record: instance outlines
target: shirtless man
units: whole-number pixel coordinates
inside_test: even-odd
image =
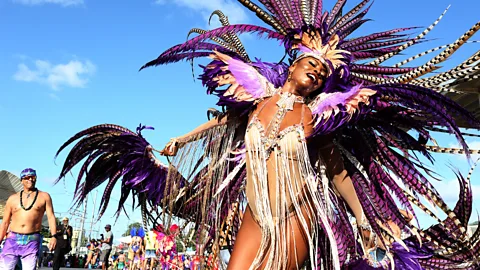
[[[0,226],[0,243],[5,239],[4,247],[0,256],[0,269],[5,270],[13,270],[19,259],[21,259],[23,270],[32,270],[36,269],[36,264],[38,251],[41,246],[41,235],[40,235],[42,219],[45,211],[47,215],[50,231],[52,236],[56,234],[56,222],[51,198],[48,193],[42,192],[35,188],[36,180],[36,173],[34,169],[27,168],[21,172],[20,176],[24,190],[9,197],[5,207],[3,220]],[[52,237],[49,246],[50,250],[54,249],[56,244],[56,239]]]
[[[115,268],[117,270],[122,270],[126,269],[126,258],[124,253],[122,252],[124,251],[120,251],[120,253],[117,259],[117,262]]]

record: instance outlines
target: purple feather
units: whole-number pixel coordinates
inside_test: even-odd
[[[312,110],[312,114],[317,115],[319,115],[323,113],[326,109],[340,105],[344,105],[353,97],[359,93],[362,87],[361,83],[360,85],[356,85],[352,87],[346,92],[338,92],[327,94],[328,96],[319,103],[317,107]]]
[[[262,97],[265,93],[265,89],[263,84],[259,80],[257,71],[251,66],[247,64],[242,61],[232,58],[228,62],[228,67],[230,71],[235,78],[238,83],[244,87],[246,91],[256,99]]]

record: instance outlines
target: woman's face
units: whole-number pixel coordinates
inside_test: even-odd
[[[311,57],[306,57],[294,63],[289,69],[291,73],[291,80],[296,82],[297,88],[299,94],[305,97],[310,95],[313,92],[322,86],[328,73],[327,69],[318,59]]]

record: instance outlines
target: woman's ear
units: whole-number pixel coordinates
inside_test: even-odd
[[[298,63],[295,63],[291,65],[288,69],[291,74],[295,68],[297,64]]]

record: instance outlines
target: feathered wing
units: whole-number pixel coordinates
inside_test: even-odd
[[[109,203],[113,189],[119,180],[121,181],[121,192],[118,205],[117,214],[124,210],[124,205],[131,193],[134,198],[141,196],[151,204],[157,204],[163,200],[165,188],[169,167],[155,158],[150,145],[141,134],[142,130],[150,127],[140,126],[135,132],[117,125],[104,124],[89,128],[76,134],[60,147],[56,156],[68,146],[78,140],[68,154],[57,181],[63,178],[77,165],[84,161],[78,174],[75,191],[75,200],[80,204],[86,199],[88,194],[103,183],[107,183],[100,202],[99,215],[103,215]],[[181,180],[180,185],[186,183]]]
[[[179,142],[178,154],[170,161],[170,165],[162,164],[153,154],[154,149],[144,138],[141,131],[147,127],[140,127],[134,132],[120,126],[105,124],[92,127],[78,133],[61,146],[57,155],[73,143],[77,142],[68,154],[58,180],[62,179],[68,173],[77,165],[82,165],[76,182],[75,197],[78,204],[82,203],[90,192],[102,184],[107,182],[99,209],[99,216],[103,215],[109,204],[114,186],[121,182],[121,193],[118,201],[117,216],[124,209],[128,197],[132,195],[133,207],[141,207],[144,226],[153,227],[170,222],[172,215],[196,224],[196,233],[204,235],[202,241],[208,247],[215,249],[222,241],[214,236],[216,231],[223,227],[231,205],[241,203],[243,196],[241,191],[245,181],[245,160],[241,135],[236,134],[238,124],[220,124],[196,134]],[[229,224],[229,233],[235,235],[238,227]]]
[[[155,59],[143,65],[140,69],[168,64],[184,60],[192,61],[192,72],[194,59],[205,57],[214,58],[207,66],[200,66],[204,70],[200,76],[202,83],[207,89],[207,94],[216,94],[219,98],[217,105],[230,109],[240,109],[247,111],[256,100],[270,94],[275,87],[281,86],[286,79],[288,66],[284,63],[271,63],[259,61],[251,61],[237,34],[246,33],[256,33],[260,35],[266,34],[268,38],[282,40],[284,36],[264,27],[252,25],[230,25],[226,16],[218,9],[211,14],[218,16],[223,26],[208,31],[203,29],[193,28],[188,35],[195,33],[199,34],[181,44],[172,47],[166,50]],[[221,89],[224,85],[227,89]]]
[[[416,236],[406,242],[392,247],[392,251],[399,253],[406,247],[414,249],[412,243],[419,239],[426,244],[429,250],[419,250],[409,255],[418,256],[419,264],[439,267],[447,265],[458,265],[473,253],[464,249],[451,249],[444,252],[442,260],[436,261],[439,257],[431,257],[434,253],[452,245],[466,244],[478,249],[478,242],[467,243],[466,226],[465,222],[469,219],[471,211],[470,205],[471,197],[468,181],[459,175],[460,186],[463,187],[459,202],[454,210],[450,209],[425,175],[435,175],[417,155],[421,155],[433,162],[427,142],[434,140],[429,132],[441,127],[457,137],[464,153],[471,152],[463,137],[466,135],[461,132],[451,114],[476,128],[480,128],[480,121],[462,107],[448,98],[430,89],[408,84],[391,84],[387,85],[372,85],[367,88],[357,87],[346,93],[340,92],[320,95],[323,101],[311,108],[316,117],[314,138],[327,134],[334,134],[335,143],[342,153],[345,167],[348,171],[367,218],[376,234],[389,233],[377,223],[386,224],[390,220],[399,226],[402,231]],[[434,216],[420,201],[421,197],[450,217],[444,221],[436,218],[440,224],[430,230],[421,230],[407,221],[400,210],[405,209],[414,216],[413,204]],[[338,211],[338,221],[333,224],[336,231],[344,233],[355,229],[346,230],[351,226],[348,222],[340,222],[344,211]],[[339,245],[350,246],[351,257],[360,251],[351,248],[354,243],[347,237],[338,234]],[[337,208],[344,209],[342,199],[337,197]],[[473,263],[465,269],[474,269]],[[419,137],[414,137],[411,131],[417,133]],[[427,253],[431,256],[421,257]]]

